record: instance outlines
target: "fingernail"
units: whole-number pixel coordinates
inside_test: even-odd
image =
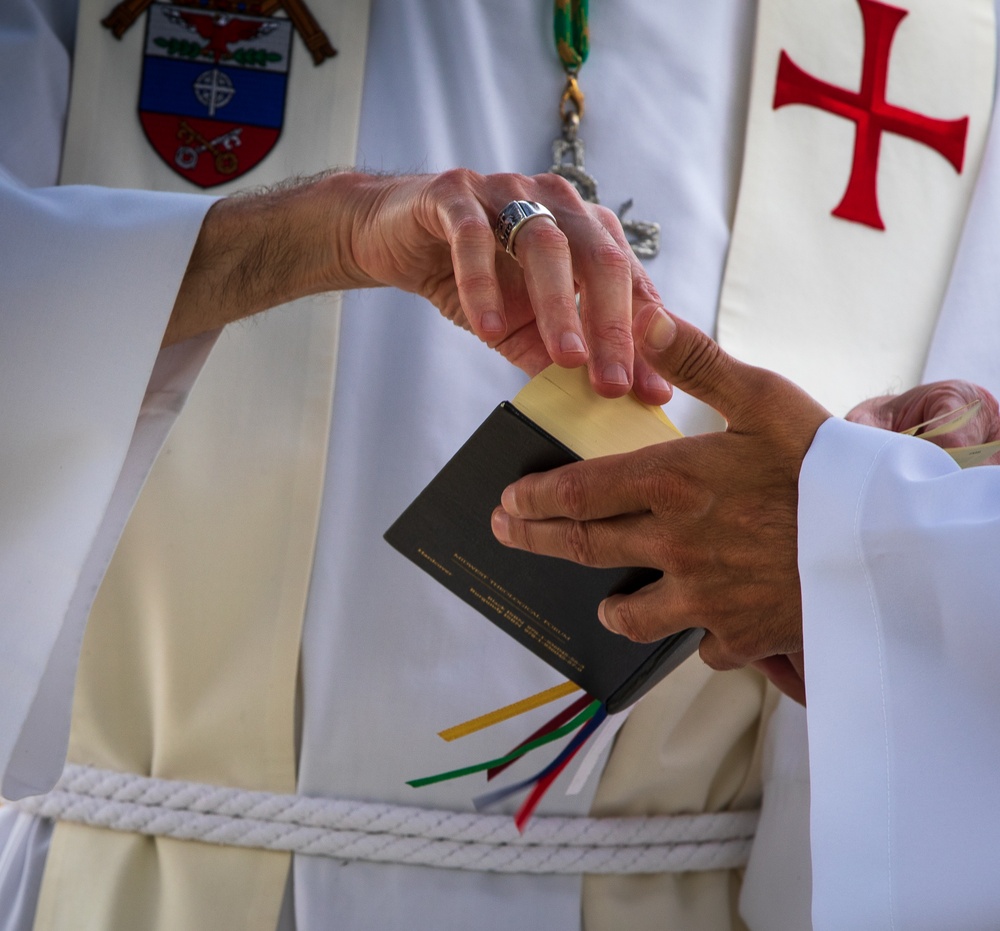
[[[611,630],[607,619],[606,610],[606,601],[602,601],[599,605],[597,611],[599,620],[604,627]]]
[[[501,508],[496,508],[493,512],[491,520],[492,529],[495,537],[502,543],[506,544],[510,544],[510,534],[509,529],[510,523],[510,519],[507,513]]]
[[[586,353],[586,348],[584,342],[578,334],[569,330],[563,334],[560,339],[560,350],[565,353]]]
[[[516,502],[516,496],[512,486],[508,486],[501,494],[501,503],[502,509],[507,515],[518,516]]]
[[[617,385],[629,385],[629,380],[626,370],[622,364],[618,363],[613,363],[606,366],[602,373],[602,378],[605,383]]]
[[[667,391],[671,390],[671,386],[669,382],[657,373],[653,373],[648,375],[645,381],[646,387],[652,391]]]
[[[502,332],[505,328],[503,320],[501,316],[498,312],[491,311],[484,314],[481,320],[481,326],[484,331],[489,332]]]
[[[663,308],[658,308],[653,314],[647,326],[643,340],[644,346],[654,351],[662,351],[670,345],[676,332],[676,324]]]

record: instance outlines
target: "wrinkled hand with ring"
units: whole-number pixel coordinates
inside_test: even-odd
[[[632,320],[635,313],[661,305],[655,290],[629,246],[616,216],[606,208],[584,202],[570,184],[551,173],[529,178],[512,174],[484,176],[462,169],[437,175],[377,176],[355,173],[332,173],[260,194],[239,195],[219,201],[208,213],[179,294],[165,342],[170,343],[307,294],[386,284],[425,296],[447,318],[470,331],[531,375],[554,361],[567,368],[587,364],[594,390],[606,397],[620,396],[632,389],[648,403],[665,403],[671,387],[633,349]]]

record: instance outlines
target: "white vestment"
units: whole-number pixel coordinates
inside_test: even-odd
[[[304,631],[302,748],[300,792],[464,808],[471,793],[461,785],[429,790],[418,801],[402,780],[474,758],[495,741],[441,750],[432,735],[471,705],[486,710],[552,683],[554,676],[487,623],[470,628],[465,608],[386,547],[380,535],[466,435],[522,382],[519,375],[411,296],[369,290],[347,299],[321,531]],[[151,230],[132,225],[120,246],[82,234],[107,214],[98,195],[91,195],[71,230],[66,256],[92,241],[96,248],[73,266],[94,280],[32,267],[30,243],[18,254],[8,249],[7,213],[29,196],[4,185],[0,375],[5,380],[0,418],[5,436],[37,436],[39,391],[50,389],[50,371],[67,372],[64,397],[46,405],[66,420],[53,426],[51,448],[64,449],[67,435],[86,447],[72,459],[99,463],[79,470],[61,501],[46,485],[42,520],[30,514],[47,585],[26,591],[71,605],[78,570],[68,570],[61,596],[48,581],[58,558],[82,565],[118,476],[155,358],[158,341],[206,202],[168,197]],[[587,93],[587,163],[610,206],[634,196],[633,216],[663,224],[662,254],[646,266],[672,309],[711,332],[735,199],[753,10],[735,0],[719,4],[631,5],[627,13],[593,11],[592,26],[600,39],[581,76]],[[550,7],[525,1],[513,4],[374,4],[357,163],[370,169],[433,171],[462,164],[479,171],[547,169],[562,75],[552,58]],[[299,858],[295,860],[294,917],[299,928],[325,927],[334,915],[343,927],[385,929],[415,915],[433,927],[485,927],[488,919],[523,927],[576,927],[580,880],[572,877],[520,878]],[[56,605],[24,602],[26,572],[6,557],[25,537],[8,536],[0,566],[0,682],[25,675],[27,695],[45,683],[53,719],[66,714],[70,693],[64,679],[43,677],[63,618]],[[68,40],[61,47],[30,2],[5,3],[2,33],[23,47],[24,73],[36,82],[29,98],[47,100],[52,118],[39,121],[34,149],[10,151],[0,139],[0,160],[30,185],[51,183],[30,153],[58,148]],[[6,927],[27,927],[44,841],[37,824],[5,818],[11,836],[0,866]],[[0,511],[5,528],[22,517],[27,491],[40,487],[35,454],[17,484],[6,480],[17,445],[5,443]],[[9,704],[5,696],[0,713],[0,762],[7,768],[29,711]],[[670,414],[689,434],[714,423],[703,407],[681,397]],[[82,528],[72,555],[50,554],[51,540],[70,546],[66,521]],[[145,332],[145,356],[116,318],[122,311]],[[21,99],[6,72],[0,86],[2,113]],[[27,756],[17,779],[51,782],[58,772],[32,770]],[[75,375],[82,347],[103,353],[90,370]],[[60,80],[38,64],[46,44],[64,73]],[[575,811],[586,805],[556,794],[548,811]],[[21,334],[30,315],[32,356],[5,334]],[[91,313],[74,333],[64,322],[69,307]],[[99,427],[113,433],[103,447],[90,448]],[[62,460],[54,460],[50,485],[58,490]],[[50,355],[65,331],[65,358]],[[25,644],[26,660],[8,650],[8,644]],[[58,726],[34,739],[61,739]],[[134,280],[120,273],[129,266],[143,269]],[[59,325],[37,316],[48,305]],[[59,294],[34,293],[41,280]],[[17,33],[18,16],[35,21]],[[91,511],[73,518],[72,503]],[[73,194],[51,194],[61,206]],[[104,288],[134,286],[124,295]]]
[[[995,881],[995,854],[1000,815],[995,786],[1000,737],[995,718],[998,689],[995,672],[1000,643],[994,620],[997,594],[994,572],[1000,549],[1000,471],[995,466],[959,472],[946,454],[881,432],[833,421],[820,430],[802,475],[800,560],[803,567],[810,765],[814,915],[816,928],[991,929],[1000,921],[1000,892]],[[810,529],[822,520],[823,533]]]

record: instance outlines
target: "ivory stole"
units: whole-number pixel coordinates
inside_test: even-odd
[[[782,372],[840,416],[864,398],[904,390],[918,383],[945,292],[984,149],[993,104],[995,53],[994,0],[902,0],[895,6],[873,0],[762,0],[759,10],[743,171],[721,300],[717,334],[721,345],[743,360]]]
[[[295,699],[301,626],[312,564],[327,449],[339,325],[339,300],[321,297],[224,330],[138,501],[89,620],[75,693],[69,759],[73,762],[154,776],[287,793],[296,789]],[[368,25],[368,3],[308,0],[312,14],[339,54],[316,65],[309,55],[318,43],[299,15],[295,31],[282,16],[240,44],[216,31],[199,9],[155,3],[117,40],[100,22],[114,7],[113,0],[81,0],[62,182],[194,192],[197,188],[177,171],[236,175],[269,143],[273,149],[239,179],[209,189],[216,195],[354,163]],[[59,823],[48,856],[35,929],[120,928],[274,931],[289,871],[291,855],[158,839]],[[232,57],[273,89],[275,73],[288,67],[283,120],[277,139],[249,127],[276,119],[239,109],[251,97],[242,84],[228,82],[216,53]],[[144,67],[188,70],[182,91],[195,94],[217,123],[162,117],[172,104],[148,98],[172,82],[142,84],[142,126],[137,110]]]

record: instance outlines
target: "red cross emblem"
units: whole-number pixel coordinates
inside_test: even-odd
[[[864,52],[860,90],[856,92],[826,83],[806,73],[784,51],[780,53],[773,109],[794,103],[813,106],[850,120],[856,125],[853,161],[847,188],[841,201],[832,212],[834,216],[884,230],[877,199],[877,169],[882,134],[887,132],[906,137],[934,149],[961,174],[969,119],[939,120],[891,104],[885,98],[890,49],[896,29],[908,11],[874,0],[858,0],[864,26]]]

